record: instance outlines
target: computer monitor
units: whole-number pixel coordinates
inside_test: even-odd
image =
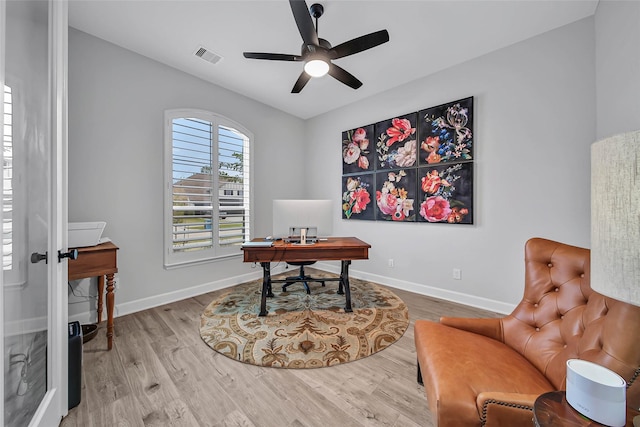
[[[331,200],[317,200],[281,199],[279,200],[273,200],[273,226],[272,235],[276,238],[282,238],[290,236],[290,230],[295,227],[299,233],[300,228],[316,228],[318,235],[309,237],[327,237],[332,235],[333,219],[333,204]]]

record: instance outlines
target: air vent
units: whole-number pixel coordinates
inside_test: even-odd
[[[195,56],[199,57],[213,64],[217,64],[219,61],[223,59],[223,57],[201,46],[194,52]]]

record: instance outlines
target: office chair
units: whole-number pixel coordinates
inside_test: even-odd
[[[315,279],[310,276],[306,275],[304,271],[304,266],[311,265],[317,261],[303,261],[297,262],[292,261],[286,263],[293,266],[299,266],[300,268],[298,276],[291,276],[285,278],[286,282],[282,287],[282,291],[286,293],[286,288],[294,283],[298,282],[302,282],[307,293],[310,294],[310,289],[308,283],[310,281],[316,281],[321,283],[324,288],[325,282],[320,279]]]

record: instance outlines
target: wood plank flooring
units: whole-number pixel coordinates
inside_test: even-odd
[[[403,337],[391,347],[361,360],[329,368],[299,370],[257,367],[232,360],[213,351],[199,338],[199,315],[220,291],[213,292],[115,319],[114,349],[107,351],[104,322],[95,338],[84,345],[82,398],[79,406],[71,410],[61,423],[62,427],[107,427],[115,426],[306,427],[331,425],[350,426],[396,426],[400,427],[433,426],[423,388],[416,383],[416,360],[413,331],[415,319],[437,320],[442,315],[466,317],[496,317],[496,314],[392,288],[393,292],[405,301],[409,309],[411,324]]]

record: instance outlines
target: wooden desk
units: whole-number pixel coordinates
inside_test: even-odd
[[[244,262],[253,262],[260,263],[263,268],[263,281],[259,316],[267,316],[266,298],[274,296],[272,290],[272,283],[285,282],[287,280],[272,280],[270,272],[270,262],[291,262],[341,260],[341,273],[339,278],[323,278],[324,281],[339,281],[338,294],[345,294],[346,303],[345,308],[346,313],[352,311],[348,272],[348,267],[352,260],[363,259],[368,259],[368,250],[370,245],[354,237],[331,237],[326,240],[321,240],[314,244],[304,245],[288,243],[281,241],[275,241],[271,247],[243,247],[244,255]],[[262,241],[265,239],[255,239],[252,241]]]
[[[75,260],[69,260],[68,267],[68,280],[76,280],[93,277],[98,277],[98,305],[97,309],[98,323],[102,322],[103,299],[105,275],[107,280],[106,294],[107,310],[107,335],[108,349],[112,350],[113,334],[114,290],[114,274],[118,272],[117,265],[117,250],[120,249],[111,242],[107,242],[102,244],[90,247],[77,248],[79,257]]]

